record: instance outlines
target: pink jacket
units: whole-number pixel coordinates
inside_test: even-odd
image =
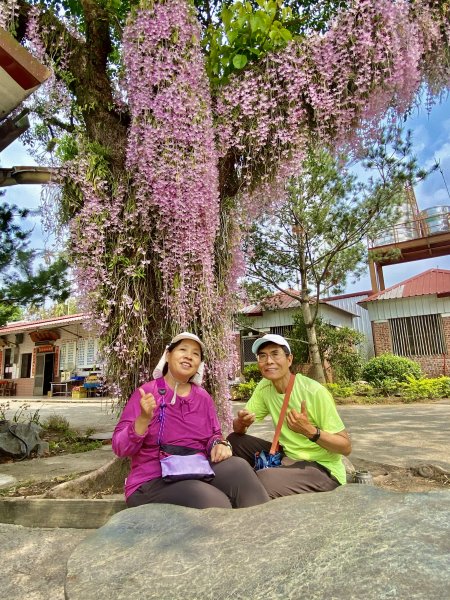
[[[125,406],[112,438],[112,447],[115,454],[120,457],[131,457],[131,469],[125,483],[125,494],[127,498],[144,483],[161,476],[159,457],[158,437],[160,425],[161,403],[165,402],[165,420],[161,443],[179,445],[200,450],[208,456],[215,439],[223,439],[216,411],[211,396],[202,388],[192,383],[190,395],[182,398],[177,396],[175,404],[170,403],[174,392],[166,383],[164,379],[160,379],[146,383],[141,386],[145,391],[153,394],[157,402],[154,415],[146,434],[140,436],[135,432],[134,423],[140,412],[140,396],[139,389],[135,390]],[[161,395],[158,390],[166,390]]]

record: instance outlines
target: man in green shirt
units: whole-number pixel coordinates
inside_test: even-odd
[[[296,374],[285,419],[281,429],[279,442],[285,456],[280,467],[261,469],[257,474],[271,498],[310,492],[330,491],[347,482],[342,456],[351,453],[351,441],[337,412],[333,398],[326,388],[317,382],[300,374]],[[248,427],[270,415],[276,428],[290,376],[290,368],[293,358],[288,342],[281,335],[267,334],[254,342],[252,349],[256,356],[259,368],[263,376],[245,407],[233,421],[233,433],[228,437],[233,447],[233,454],[245,458],[253,467],[256,452],[263,450],[269,451],[271,442],[246,434]]]

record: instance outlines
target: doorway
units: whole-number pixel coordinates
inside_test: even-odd
[[[33,394],[35,396],[41,396],[46,395],[51,388],[51,383],[54,379],[53,371],[54,365],[54,352],[50,353],[44,353],[36,355],[36,363],[34,383]]]

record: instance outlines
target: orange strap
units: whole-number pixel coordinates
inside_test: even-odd
[[[293,387],[295,380],[295,374],[291,373],[288,385],[286,391],[278,422],[272,443],[270,450],[270,454],[272,455],[276,453],[278,449],[278,442],[281,431],[282,426],[286,413],[289,402],[289,400]]]

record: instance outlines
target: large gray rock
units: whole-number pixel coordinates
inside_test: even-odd
[[[38,434],[42,431],[42,427],[33,422],[23,423],[16,423],[8,421],[2,421],[0,424],[0,454],[5,454],[14,458],[18,458],[29,457],[34,450],[37,450],[38,457],[47,451],[49,447],[48,443],[41,440]]]
[[[237,510],[210,509],[199,510],[167,505],[147,505],[118,513],[104,526],[80,544],[69,559],[66,583],[66,600],[131,599],[180,600],[260,600],[313,599],[356,600],[449,598],[450,592],[450,493],[445,491],[425,494],[403,494],[384,491],[370,486],[348,485],[333,492],[281,498],[259,507]]]

